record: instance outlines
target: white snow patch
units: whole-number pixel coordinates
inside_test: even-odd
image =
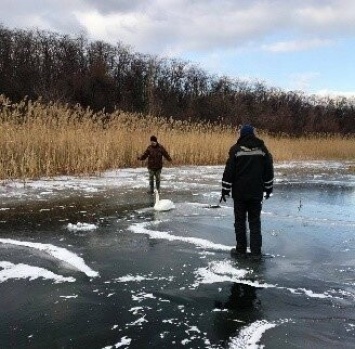
[[[198,328],[197,326],[189,326],[189,327],[185,332],[189,334],[190,332],[194,332],[201,333],[201,332]]]
[[[249,326],[244,328],[240,331],[239,336],[231,339],[229,346],[230,349],[260,349],[264,348],[264,345],[259,344],[261,339],[264,332],[272,328],[276,327],[276,323],[270,323],[265,320],[260,320],[262,321],[257,321],[253,323]]]
[[[120,342],[116,343],[114,346],[116,348],[118,348],[122,346],[126,346],[130,345],[131,341],[131,339],[126,336],[122,338]]]
[[[229,251],[235,246],[230,246],[219,244],[217,244],[205,239],[190,237],[186,237],[173,235],[168,232],[151,230],[146,228],[147,225],[157,224],[161,223],[158,220],[153,222],[148,222],[138,223],[131,225],[128,229],[137,234],[144,234],[149,235],[150,238],[155,239],[161,239],[169,241],[179,241],[192,244],[199,248],[204,249],[208,249],[222,251]]]
[[[265,283],[261,283],[258,281],[252,281],[244,278],[249,274],[253,271],[252,270],[238,269],[229,261],[215,261],[209,263],[207,267],[198,269],[194,272],[196,276],[196,282],[191,286],[195,288],[202,284],[208,284],[228,282],[234,283],[238,283],[258,288],[273,288],[287,290],[293,294],[300,295],[304,294],[308,297],[313,298],[323,299],[330,298],[340,298],[338,297],[334,297],[327,293],[316,293],[311,290],[303,288],[289,288],[271,284]]]
[[[308,290],[304,288],[300,288],[296,289],[292,288],[287,288],[291,293],[296,294],[304,294],[308,297],[313,298],[318,298],[322,299],[331,298],[339,298],[337,297],[333,297],[326,293],[316,293],[311,290]]]
[[[228,312],[228,309],[226,308],[223,309],[215,308],[211,311],[214,312]]]
[[[144,316],[131,323],[127,324],[129,326],[143,326],[141,325],[145,322],[148,322],[145,318],[146,315],[144,315]]]
[[[124,346],[129,346],[131,342],[131,338],[129,338],[126,336],[125,336],[121,338],[121,341],[117,343],[112,346],[107,346],[102,349],[109,349],[118,348]]]
[[[98,277],[99,273],[93,270],[85,264],[84,260],[80,257],[64,248],[59,247],[49,244],[36,243],[24,241],[20,241],[11,239],[4,239],[0,238],[0,243],[26,247],[33,248],[44,252],[59,260],[60,260],[72,266],[78,270],[84,273],[90,277]]]
[[[220,262],[210,262],[206,268],[199,268],[194,272],[197,277],[196,282],[192,287],[196,287],[200,284],[207,284],[227,282],[235,282],[239,281],[247,276],[251,272],[245,269],[236,269],[230,261],[222,261]]]
[[[134,307],[128,310],[128,311],[133,313],[133,315],[141,314],[139,312],[144,310],[144,308],[142,307]]]
[[[73,295],[71,296],[60,296],[60,298],[69,299],[74,299],[78,298],[78,295]]]
[[[145,299],[156,299],[156,297],[151,293],[147,293],[141,292],[143,293],[140,293],[136,295],[132,295],[132,299],[135,301],[141,302],[142,301]]]
[[[71,277],[65,277],[54,273],[46,269],[32,266],[20,263],[21,264],[14,264],[10,262],[6,261],[0,261],[0,267],[3,270],[0,270],[0,283],[12,279],[28,279],[32,281],[36,279],[41,278],[48,280],[52,280],[56,283],[67,282],[76,282],[75,278]]]
[[[189,339],[185,339],[181,341],[181,344],[185,346],[186,345],[192,341]]]
[[[265,320],[259,320],[246,327],[242,328],[238,336],[230,339],[228,349],[260,349],[264,348],[264,345],[260,344],[261,339],[263,334],[268,330],[282,324],[292,322],[294,321],[291,319],[281,319],[273,322],[269,322]]]
[[[98,228],[95,224],[83,223],[79,222],[75,224],[70,223],[67,225],[67,229],[70,231],[89,231],[94,230]]]
[[[160,276],[154,277],[142,275],[138,275],[134,276],[130,274],[128,274],[128,275],[117,278],[112,281],[117,282],[123,283],[128,282],[140,282],[145,281],[162,280],[173,281],[174,277],[175,276],[163,277],[158,277]]]

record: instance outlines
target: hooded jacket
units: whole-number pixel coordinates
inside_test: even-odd
[[[235,199],[248,200],[253,199],[258,200],[262,200],[264,192],[271,193],[273,190],[273,183],[274,173],[272,156],[261,139],[257,138],[254,134],[249,134],[239,138],[236,144],[231,147],[229,153],[229,157],[226,163],[222,180],[222,189],[228,192],[232,191],[232,197]]]

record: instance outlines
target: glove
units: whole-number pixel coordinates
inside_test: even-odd
[[[269,189],[267,190],[266,191],[264,196],[265,200],[266,200],[270,198],[272,192],[272,188],[271,190]]]
[[[228,196],[230,196],[230,191],[225,189],[222,189],[221,197],[220,199],[220,204],[222,201],[222,199],[225,203],[226,201],[226,196],[230,197]]]

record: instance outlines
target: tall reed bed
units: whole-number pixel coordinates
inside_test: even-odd
[[[273,137],[266,135],[263,138],[266,143],[273,154],[275,160],[278,161],[303,160],[322,160],[355,161],[355,136],[349,136],[345,137],[340,135],[323,134],[321,135],[308,135],[303,137],[297,138],[287,136],[279,137]]]
[[[0,179],[33,178],[63,174],[77,175],[98,174],[106,169],[146,166],[136,158],[143,153],[149,143],[149,137],[154,134],[162,144],[166,147],[173,159],[173,166],[186,165],[215,165],[224,163],[229,149],[236,139],[236,134],[234,129],[220,125],[176,121],[116,111],[112,114],[96,113],[78,106],[74,107],[58,103],[44,103],[40,100],[34,101],[25,100],[17,104],[13,104],[3,96],[0,97]],[[353,139],[345,139],[338,136],[329,136],[295,139],[288,137],[274,137],[261,133],[260,135],[274,156],[275,161],[301,159],[355,159],[355,143]]]

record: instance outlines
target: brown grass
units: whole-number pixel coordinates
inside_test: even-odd
[[[155,134],[173,158],[172,166],[187,165],[211,165],[224,164],[228,150],[236,139],[235,131],[222,125],[202,124],[160,119],[155,117],[124,113],[117,111],[109,115],[110,121],[103,126],[102,120],[109,116],[102,113],[93,113],[88,109],[84,109],[79,106],[72,108],[66,105],[55,103],[45,104],[40,101],[23,101],[17,104],[13,104],[3,96],[0,97],[0,179],[33,178],[63,174],[98,174],[106,169],[146,166],[137,160],[137,156],[142,154],[149,143],[150,135]],[[339,136],[319,136],[296,139],[288,137],[272,137],[266,134],[260,133],[276,161],[326,159],[347,160],[355,158],[355,139],[346,139]]]

